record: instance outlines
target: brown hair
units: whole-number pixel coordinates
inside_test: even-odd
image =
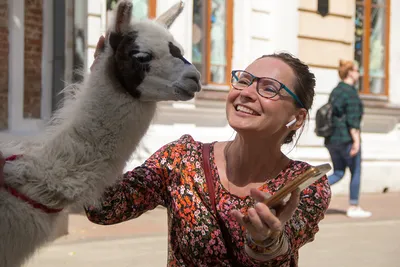
[[[315,86],[316,82],[315,80],[315,76],[310,70],[308,66],[297,58],[292,55],[288,53],[277,53],[269,55],[264,55],[258,59],[267,57],[276,58],[281,60],[285,63],[291,68],[295,75],[295,84],[293,89],[295,93],[307,111],[311,108],[313,103],[315,92]],[[288,144],[292,142],[295,135],[297,131],[291,131],[285,139],[283,144]],[[300,107],[298,103],[295,102],[298,107]],[[303,127],[300,134],[300,136],[303,131]]]
[[[339,67],[338,71],[340,79],[343,80],[346,78],[347,78],[349,72],[354,69],[355,65],[354,61],[349,60],[345,60],[341,59],[339,62]]]

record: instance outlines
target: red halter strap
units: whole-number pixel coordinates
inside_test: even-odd
[[[19,192],[15,189],[9,186],[4,183],[4,176],[3,172],[0,172],[0,188],[3,188],[15,197],[31,205],[33,208],[42,210],[44,212],[49,214],[53,213],[57,213],[63,210],[64,209],[58,209],[50,208],[38,202]],[[21,155],[13,155],[11,156],[6,158],[5,161],[14,161],[19,158],[23,156]]]

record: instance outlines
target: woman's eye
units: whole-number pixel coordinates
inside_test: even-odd
[[[270,93],[275,93],[276,91],[276,89],[274,87],[270,86],[265,86],[267,87],[263,87],[263,91]]]
[[[248,85],[250,84],[250,81],[245,79],[240,79],[238,82],[239,84]]]

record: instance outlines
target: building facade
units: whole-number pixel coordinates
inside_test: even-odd
[[[175,140],[184,134],[190,134],[196,139],[202,141],[226,140],[233,138],[234,132],[227,123],[225,115],[225,99],[229,89],[230,69],[243,69],[256,58],[262,55],[282,51],[290,52],[311,66],[317,78],[316,95],[309,122],[295,147],[283,147],[283,151],[293,158],[309,161],[314,164],[330,162],[329,154],[323,145],[323,139],[314,136],[314,118],[316,110],[327,101],[330,92],[338,82],[337,67],[340,59],[350,59],[358,61],[362,75],[359,85],[365,108],[365,115],[362,127],[363,155],[362,192],[380,192],[385,189],[400,191],[400,181],[396,175],[400,170],[400,132],[400,76],[395,74],[400,67],[400,32],[395,30],[400,23],[400,2],[387,0],[330,0],[327,16],[319,14],[318,0],[186,0],[184,11],[171,28],[172,33],[184,49],[186,58],[192,61],[202,73],[203,90],[190,102],[160,102],[157,116],[128,168],[139,164],[165,143]],[[0,127],[10,134],[22,134],[40,131],[60,100],[58,93],[66,82],[78,81],[82,77],[74,70],[80,67],[87,71],[93,61],[93,55],[98,38],[106,32],[111,9],[117,1],[105,0],[83,0],[65,1],[37,0],[2,0],[0,4],[0,33],[1,37],[0,56],[5,63],[0,66]],[[156,17],[177,1],[176,0],[133,0],[135,18]],[[338,193],[347,193],[349,174],[344,181],[332,189]]]

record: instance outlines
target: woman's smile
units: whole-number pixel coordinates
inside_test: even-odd
[[[260,114],[252,109],[246,106],[239,104],[235,106],[235,110],[236,110],[238,115],[242,115],[246,116],[247,115],[256,116],[260,116]]]

